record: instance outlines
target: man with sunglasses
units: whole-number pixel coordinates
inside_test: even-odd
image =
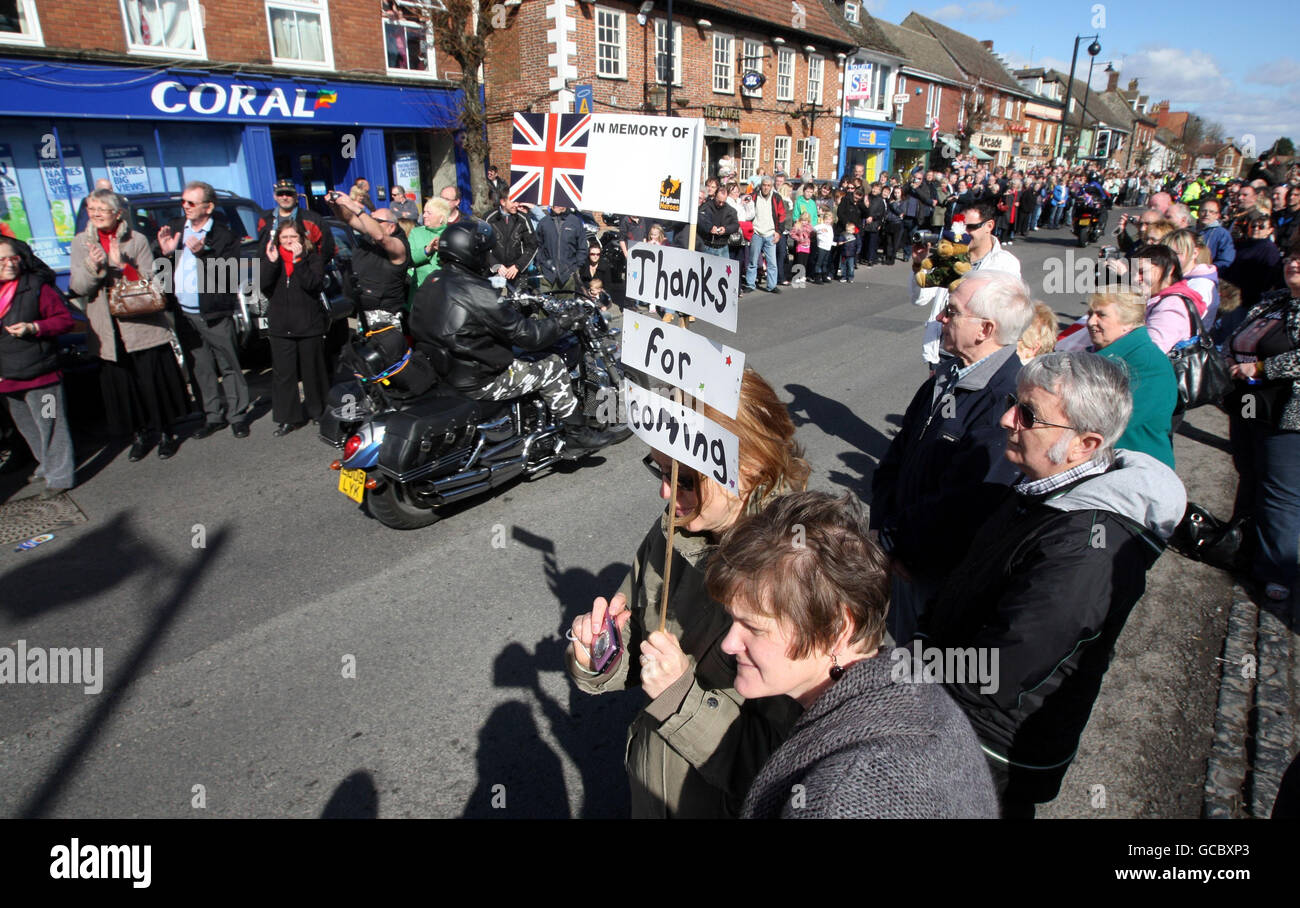
[[[386,326],[401,326],[408,296],[408,271],[411,261],[411,254],[405,233],[398,226],[396,217],[390,209],[380,208],[370,212],[346,193],[335,190],[328,193],[325,198],[337,216],[360,234],[357,246],[352,255],[352,266],[360,294],[359,308],[365,329],[372,330]]]
[[[203,439],[231,425],[233,435],[241,439],[249,435],[246,416],[251,398],[238,356],[233,315],[237,306],[237,276],[240,272],[240,239],[223,223],[214,220],[215,190],[206,182],[192,181],[183,188],[181,201],[183,216],[158,229],[157,243],[162,255],[177,257],[172,291],[184,318],[178,321],[178,334],[191,363],[194,379],[203,401],[206,424],[191,436],[196,439]],[[172,447],[165,437],[160,444],[160,455]]]
[[[1020,262],[1013,254],[1004,250],[994,234],[997,213],[993,202],[982,200],[972,203],[953,223],[953,235],[960,239],[963,233],[969,234],[969,256],[972,268],[967,277],[985,271],[999,271],[1019,276],[1022,272]],[[942,330],[937,318],[948,303],[949,291],[942,287],[921,288],[913,279],[909,284],[911,300],[914,305],[927,307],[929,311],[922,346],[923,359],[933,367],[940,363],[943,352],[940,342]],[[921,271],[921,264],[931,251],[930,244],[914,244],[913,249],[913,273]]]
[[[998,653],[997,688],[948,676],[943,683],[968,716],[988,758],[1005,817],[1033,817],[1036,804],[1054,799],[1075,754],[1123,625],[1145,588],[1145,576],[1184,514],[1186,492],[1175,471],[1147,454],[1113,448],[1129,422],[1133,397],[1122,365],[1092,353],[1055,353],[1034,358],[1020,372],[1015,391],[1002,403],[1006,461],[1023,475],[995,506],[980,513],[986,518],[968,552],[920,620],[920,639],[947,652],[969,647]]]
[[[1005,395],[1013,391],[1020,364],[1016,352],[1017,342],[1034,316],[1028,286],[1016,275],[991,271],[971,275],[954,290],[941,314],[943,345],[951,355],[921,387],[905,412],[901,426],[872,477],[871,525],[896,568],[887,626],[896,644],[905,645],[914,636],[918,616],[969,546],[987,507],[1015,477],[1016,469],[1002,458],[1006,436],[999,426]]]

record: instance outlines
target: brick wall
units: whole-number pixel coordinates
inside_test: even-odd
[[[929,127],[926,121],[930,87],[935,84],[941,89],[939,117],[940,132],[955,132],[961,111],[962,89],[952,85],[937,83],[906,73],[906,92],[909,97],[908,103],[903,106],[903,115],[898,125],[908,129],[925,129]],[[916,88],[922,88],[922,94],[916,95]]]
[[[123,18],[118,0],[50,0],[37,5],[46,48],[128,54]],[[203,4],[204,30],[208,59],[191,64],[215,63],[272,64],[266,0],[207,0]],[[336,70],[378,75],[386,73],[384,33],[377,0],[334,0],[328,4],[331,43]],[[431,46],[439,77],[456,76],[444,70],[444,62]],[[158,57],[130,55],[132,59],[156,66],[161,61]],[[302,69],[283,67],[285,74],[308,71]],[[446,60],[452,70],[456,68],[454,61]]]
[[[828,178],[835,175],[843,72],[835,51],[825,46],[818,48],[823,60],[822,106],[829,109],[817,117],[813,134],[790,112],[806,101],[808,60],[801,47],[795,48],[794,102],[776,102],[777,78],[776,48],[764,34],[710,13],[713,28],[698,29],[693,16],[674,17],[680,27],[682,84],[673,86],[674,99],[688,99],[685,108],[673,103],[678,116],[700,117],[706,105],[741,109],[740,121],[707,119],[707,125],[737,127],[742,134],[760,134],[759,163],[771,172],[774,141],[776,135],[790,135],[792,158],[797,140],[814,134],[820,141],[817,177]],[[557,95],[548,88],[552,71],[548,66],[547,3],[525,3],[512,14],[508,29],[495,33],[490,43],[486,76],[490,140],[494,158],[504,166],[508,165],[512,114],[516,111],[545,112]],[[655,26],[652,17],[643,28],[636,20],[637,3],[612,1],[599,7],[624,12],[624,78],[601,77],[597,74],[596,27],[597,5],[584,3],[572,5],[565,13],[577,24],[572,36],[578,50],[571,61],[576,69],[576,84],[592,84],[596,113],[642,113],[648,90],[654,88]],[[742,97],[740,86],[744,38],[759,39],[765,54],[760,68],[768,80],[761,90],[762,98]],[[713,32],[733,36],[733,82],[731,94],[713,91]]]

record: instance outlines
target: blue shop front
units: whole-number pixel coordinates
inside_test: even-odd
[[[273,202],[272,188],[277,178],[293,178],[306,204],[324,212],[323,194],[332,189],[347,190],[359,176],[369,179],[376,204],[382,204],[391,185],[399,184],[425,198],[453,180],[468,190],[468,163],[457,137],[461,93],[447,87],[336,80],[304,76],[214,73],[185,68],[139,68],[0,58],[0,219],[15,236],[27,240],[52,267],[64,268],[80,200],[103,178],[119,193],[180,192],[187,181],[200,180],[269,208]]]
[[[839,173],[850,174],[855,164],[864,165],[866,182],[872,182],[890,167],[890,146],[893,124],[845,117],[842,121],[840,151],[841,157]]]

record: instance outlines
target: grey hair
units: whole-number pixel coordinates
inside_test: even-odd
[[[189,181],[184,187],[183,192],[188,192],[194,189],[201,190],[204,194],[204,202],[214,202],[216,197],[214,188],[211,184],[201,181]]]
[[[1103,439],[1098,455],[1108,455],[1126,428],[1132,413],[1133,403],[1127,370],[1119,363],[1094,353],[1078,352],[1057,352],[1035,357],[1020,370],[1017,380],[1018,393],[1035,386],[1059,397],[1068,422],[1075,428],[1074,434],[1093,432],[1101,435]],[[1064,458],[1067,435],[1048,452],[1048,457],[1058,464]]]
[[[124,200],[112,189],[97,189],[90,194],[90,198],[103,204],[110,209],[115,216],[120,220],[126,209],[126,205]]]
[[[966,306],[973,316],[993,321],[997,326],[997,342],[1004,346],[1015,344],[1032,321],[1034,313],[1030,289],[1019,276],[1006,272],[982,271],[968,276],[965,280],[977,284]]]

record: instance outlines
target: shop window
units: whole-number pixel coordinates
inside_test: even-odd
[[[793,49],[783,48],[778,50],[777,100],[794,100],[794,79],[795,53]]]
[[[790,154],[791,150],[791,138],[788,136],[776,136],[774,139],[774,170],[780,170],[789,174],[791,171]]]
[[[44,45],[34,0],[0,0],[0,43],[7,44]]]
[[[738,177],[743,181],[751,181],[757,171],[760,140],[760,136],[756,134],[742,134],[740,138],[741,157]]]
[[[203,34],[203,12],[198,0],[120,0],[129,51],[134,54],[159,55],[169,57],[206,57]]]
[[[809,103],[820,104],[822,100],[822,92],[824,59],[820,56],[814,55],[809,57],[808,66],[808,75],[806,87],[806,99]]]
[[[713,80],[712,85],[714,93],[733,94],[734,46],[733,36],[714,33],[713,38]]]
[[[433,50],[434,46],[432,29],[421,23],[400,19],[394,20],[385,18],[383,22],[387,70],[394,75],[404,74],[436,76]]]
[[[596,7],[596,41],[597,75],[604,78],[626,78],[625,51],[626,15],[624,11]]]
[[[742,73],[752,71],[762,73],[763,69],[763,45],[760,41],[746,39],[743,43],[743,55],[740,68]],[[742,88],[742,95],[746,97],[759,98],[763,95],[761,87],[751,90]]]
[[[669,53],[667,23],[666,19],[655,19],[656,58],[655,60],[656,82],[661,85],[667,83]],[[679,87],[682,83],[682,33],[681,24],[675,22],[673,27],[672,84]]]
[[[266,6],[273,62],[279,65],[319,69],[334,69],[327,1],[323,0],[267,0]]]

